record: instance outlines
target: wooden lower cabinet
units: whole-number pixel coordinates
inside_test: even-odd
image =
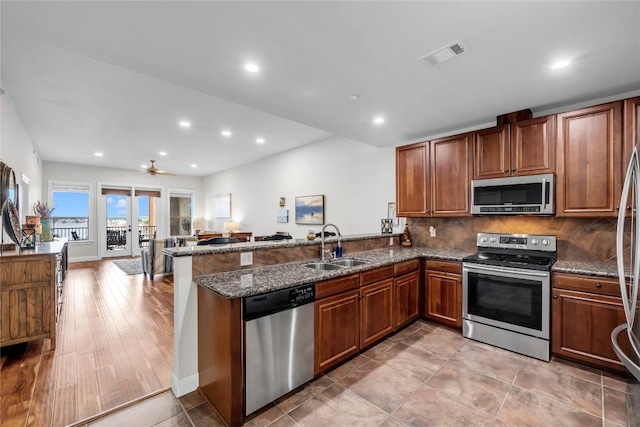
[[[384,338],[418,317],[419,260],[413,260],[366,271],[361,273],[316,283],[315,322],[315,375],[324,372],[356,354],[362,349]],[[402,275],[394,279],[396,271]]]
[[[43,255],[29,255],[0,258],[0,346],[15,344],[43,338],[51,338],[51,348],[54,349],[56,344],[56,254],[45,254]]]
[[[415,271],[395,278],[394,282],[395,290],[394,294],[395,316],[395,322],[394,329],[398,329],[415,320],[419,317],[419,271]]]
[[[357,353],[360,347],[359,331],[360,315],[360,290],[357,289],[315,301],[315,367],[314,371],[316,375]]]
[[[462,285],[461,266],[459,262],[431,261],[427,261],[425,274],[424,297],[424,316],[430,319],[446,325],[458,328],[462,328]]]
[[[613,351],[611,340],[611,333],[614,328],[626,322],[618,282],[614,280],[592,277],[555,273],[553,277],[552,306],[552,351],[554,355],[610,371],[621,373],[628,373]],[[630,345],[625,334],[620,334],[620,342],[626,354],[631,354]]]
[[[394,293],[394,281],[392,277],[383,281],[362,287],[360,297],[361,322],[360,327],[360,347],[363,348],[379,340],[394,331],[393,299]]]

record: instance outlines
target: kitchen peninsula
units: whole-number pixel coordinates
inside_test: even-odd
[[[220,246],[198,246],[165,249],[165,253],[174,258],[174,369],[171,388],[178,397],[199,387],[227,423],[238,426],[242,419],[242,331],[241,305],[243,298],[303,284],[316,283],[316,311],[320,300],[329,302],[341,297],[353,298],[361,293],[362,307],[370,302],[374,315],[363,346],[359,344],[360,334],[356,334],[356,342],[345,352],[325,357],[316,355],[316,373],[327,370],[356,353],[364,347],[405,326],[418,316],[418,296],[420,259],[425,257],[459,262],[469,252],[435,250],[427,248],[403,248],[399,246],[399,236],[386,235],[343,236],[344,257],[366,261],[362,265],[337,270],[319,271],[304,266],[304,261],[319,259],[320,242],[303,240],[295,241],[245,243]],[[379,312],[378,294],[383,305],[405,300],[404,306],[397,309],[390,307],[383,314]],[[240,253],[253,252],[253,266],[240,267]],[[204,324],[216,325],[207,330],[199,326]],[[338,239],[327,239],[328,246],[334,244]],[[378,319],[385,319],[385,325],[377,325]]]

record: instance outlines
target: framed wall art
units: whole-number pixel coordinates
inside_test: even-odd
[[[288,223],[288,209],[278,209],[277,214],[277,222],[280,223]]]
[[[231,218],[231,192],[226,194],[215,195],[215,218]]]
[[[325,223],[324,214],[324,195],[314,195],[310,196],[295,196],[295,224],[316,225],[322,225]]]

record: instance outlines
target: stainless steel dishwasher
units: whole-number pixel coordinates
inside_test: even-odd
[[[243,302],[244,332],[244,350],[245,416],[250,414],[313,378],[314,374],[314,316],[315,284],[310,284],[245,298]]]

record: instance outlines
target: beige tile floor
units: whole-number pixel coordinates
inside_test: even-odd
[[[278,427],[297,426],[379,426],[390,427],[413,426],[563,426],[636,427],[638,408],[628,408],[631,393],[637,393],[639,385],[614,376],[553,359],[549,364],[463,338],[460,333],[419,320],[407,328],[310,383],[282,398],[247,420],[245,425]],[[196,391],[177,400],[169,391],[93,422],[87,426],[164,426],[223,426],[211,408]]]

